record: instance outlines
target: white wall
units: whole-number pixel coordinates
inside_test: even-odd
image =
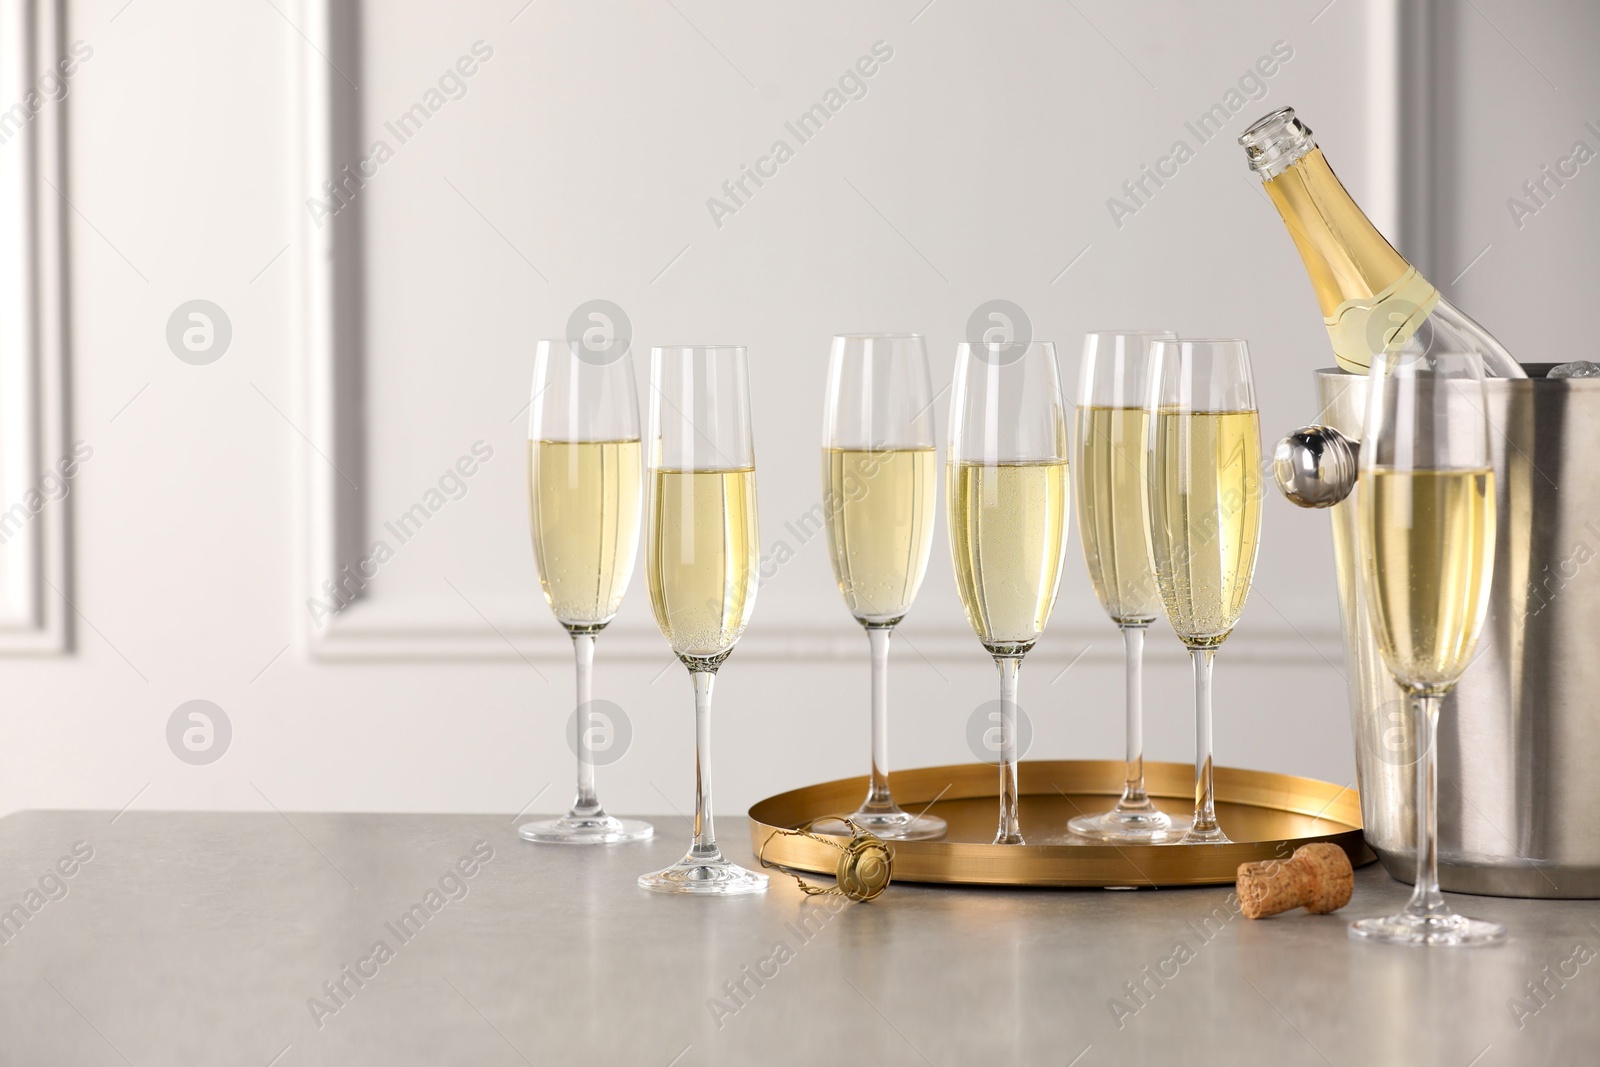
[[[834,331],[923,330],[942,385],[969,312],[986,298],[1015,300],[1060,347],[1070,381],[1084,330],[1148,325],[1250,338],[1268,440],[1313,416],[1309,370],[1329,362],[1325,335],[1293,249],[1232,140],[1251,118],[1288,102],[1299,108],[1357,198],[1398,203],[1389,66],[1368,59],[1396,19],[1355,1],[1213,6],[939,2],[739,8],[701,3],[366,3],[357,56],[316,20],[317,2],[221,5],[198,0],[72,0],[63,37],[93,46],[64,100],[70,283],[70,436],[94,447],[70,495],[72,652],[6,661],[0,807],[182,807],[511,811],[565,806],[573,760],[561,737],[572,693],[566,643],[541,601],[526,539],[522,446],[533,340],[560,334],[578,302],[603,296],[629,311],[637,343],[742,342],[751,352],[764,544],[797,552],[762,589],[748,637],[718,680],[718,807],[731,817],[768,792],[865,771],[866,642],[839,603],[820,539],[802,545],[784,526],[816,501],[822,370]],[[1596,34],[1568,27],[1565,7],[1531,12],[1487,0],[1477,4],[1564,88],[1551,91],[1471,8],[1456,13],[1438,133],[1463,173],[1435,224],[1432,275],[1445,284],[1483,242],[1496,245],[1455,293],[1515,350],[1556,342],[1547,296],[1591,279],[1596,201],[1587,170],[1519,234],[1498,201],[1583,131]],[[1353,779],[1326,519],[1269,499],[1256,594],[1218,666],[1218,761],[1347,781]],[[599,647],[598,693],[627,709],[634,747],[600,774],[601,796],[618,812],[687,809],[692,785],[689,687],[653,629],[641,580]],[[941,533],[923,593],[893,656],[893,765],[967,761],[967,716],[996,693],[993,667],[964,629]],[[1120,755],[1121,651],[1088,590],[1075,541],[1052,626],[1023,673],[1037,757]],[[317,341],[330,283],[306,205],[329,100],[356,99],[365,132],[397,149],[333,226],[361,221],[363,303],[357,347]],[[368,543],[479,439],[495,456],[375,577],[363,600],[320,629],[306,611],[338,537]],[[867,87],[738,211],[715,226],[705,202],[776,139],[878,40],[894,49]],[[1105,202],[1171,145],[1280,40],[1294,56],[1139,212],[1115,225]],[[1189,673],[1175,638],[1153,637],[1147,679],[1149,756],[1191,759]],[[234,738],[220,762],[189,767],[168,750],[165,725],[178,704],[199,697],[225,708]],[[173,308],[196,297],[215,301],[232,320],[232,347],[210,366],[181,363],[164,339]],[[494,54],[404,146],[382,131],[480,39]],[[319,409],[330,373],[360,367],[359,401]],[[320,456],[350,460],[353,492]]]

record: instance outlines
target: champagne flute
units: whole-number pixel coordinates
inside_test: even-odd
[[[710,718],[713,684],[718,670],[746,629],[757,591],[759,544],[753,446],[749,411],[746,349],[732,346],[677,346],[652,349],[649,474],[650,488],[647,563],[651,599],[658,626],[693,680],[696,726],[696,792],[693,843],[685,857],[668,868],[638,877],[640,887],[670,893],[741,894],[765,891],[769,878],[728,861],[717,846],[714,829],[710,765]]]
[[[1122,634],[1125,652],[1126,785],[1111,811],[1071,818],[1068,829],[1076,835],[1113,843],[1162,843],[1176,840],[1188,826],[1188,817],[1174,818],[1157,810],[1146,792],[1143,769],[1142,708],[1142,657],[1146,628],[1160,615],[1161,603],[1150,558],[1144,507],[1144,479],[1147,423],[1145,390],[1153,341],[1176,339],[1167,331],[1094,332],[1086,335],[1077,409],[1072,466],[1079,528],[1085,560],[1096,597]]]
[[[1191,827],[1180,840],[1185,844],[1227,843],[1214,809],[1211,688],[1213,656],[1237,623],[1247,599],[1257,554],[1261,521],[1260,432],[1247,347],[1243,340],[1179,340],[1153,342],[1147,408],[1149,413],[1146,500],[1152,560],[1164,611],[1175,632],[1189,649],[1194,667],[1197,741],[1195,807]]]
[[[639,540],[641,498],[639,417],[633,366],[628,349],[600,353],[568,340],[541,340],[537,346],[529,428],[528,477],[532,541],[543,593],[555,616],[572,638],[576,663],[576,702],[577,794],[570,811],[562,818],[526,823],[518,831],[524,840],[546,843],[611,844],[648,839],[654,830],[646,821],[616,819],[605,812],[594,790],[592,671],[596,636],[617,613],[634,568]]]
[[[891,633],[908,612],[923,580],[931,548],[936,491],[933,397],[924,339],[919,334],[835,335],[831,351],[823,436],[822,472],[828,541],[837,583],[850,612],[866,630],[871,650],[871,770],[867,798],[850,819],[879,838],[905,840],[936,838],[945,834],[946,824],[936,816],[907,814],[892,800],[888,779],[887,668]]]
[[[1407,945],[1483,945],[1504,940],[1506,926],[1455,914],[1441,896],[1437,878],[1437,725],[1441,701],[1469,666],[1486,615],[1494,563],[1496,508],[1482,361],[1475,353],[1376,358],[1369,375],[1367,412],[1361,447],[1357,504],[1365,599],[1384,663],[1410,697],[1419,760],[1416,765],[1416,873],[1412,897],[1398,914],[1351,923],[1350,935],[1366,940]]]
[[[969,623],[998,666],[1001,681],[999,815],[995,844],[1023,844],[1018,808],[1016,701],[1020,662],[1045,628],[1058,591],[1067,531],[1069,503],[1067,421],[1053,343],[1037,342],[966,342],[959,345],[954,379],[947,464],[947,501],[950,544],[957,585]]]

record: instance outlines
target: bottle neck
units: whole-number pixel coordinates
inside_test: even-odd
[[[1438,293],[1386,240],[1348,194],[1319,149],[1314,147],[1263,184],[1289,231],[1309,275],[1339,362],[1349,370],[1362,370],[1370,363],[1372,352],[1403,344],[1430,314],[1438,300]]]
[[[1320,148],[1314,148],[1263,186],[1287,226],[1310,276],[1323,315],[1330,318],[1345,301],[1372,298],[1393,286],[1413,268],[1399,255],[1354,202],[1328,164]]]

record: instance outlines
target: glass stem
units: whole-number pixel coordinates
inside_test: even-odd
[[[1017,733],[1017,687],[1021,656],[996,656],[1001,685],[999,792],[1000,800],[999,823],[995,844],[1024,844],[1020,829],[1018,806]]]
[[[1117,806],[1118,810],[1143,812],[1152,808],[1145,787],[1143,767],[1142,710],[1142,657],[1146,627],[1142,624],[1123,624],[1121,628],[1125,646],[1126,750],[1125,789]]]
[[[890,791],[888,775],[888,684],[887,679],[888,657],[892,626],[868,626],[867,630],[871,651],[871,771],[868,796],[863,806],[863,811],[888,813],[896,810]]]
[[[592,674],[595,640],[594,633],[574,632],[572,636],[575,658],[576,733],[575,746],[577,753],[577,795],[569,814],[570,818],[589,819],[603,817],[604,813],[595,791],[590,713],[592,709]]]
[[[1196,730],[1195,805],[1191,835],[1216,834],[1219,830],[1215,815],[1213,773],[1212,698],[1212,671],[1215,648],[1191,648],[1195,682]]]
[[[696,783],[693,845],[689,856],[697,860],[719,860],[721,855],[716,843],[713,819],[710,737],[712,691],[716,675],[714,670],[690,667],[695,696],[696,744]]]
[[[1416,741],[1421,747],[1416,766],[1416,871],[1413,894],[1405,909],[1407,913],[1421,917],[1446,914],[1447,910],[1438,885],[1437,867],[1437,728],[1441,698],[1437,695],[1416,693],[1412,697]]]

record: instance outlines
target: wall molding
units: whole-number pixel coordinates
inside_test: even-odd
[[[42,472],[67,455],[67,372],[65,238],[62,121],[63,101],[44,100],[36,113],[27,102],[40,76],[63,55],[61,9],[57,0],[8,0],[0,6],[0,99],[6,108],[19,101],[30,116],[18,127],[1,127],[7,134],[0,151],[0,231],[7,236],[0,243],[0,529],[6,537],[0,548],[0,655],[61,654],[70,650],[69,596],[69,495],[53,501],[38,492]]]
[[[297,424],[305,429],[297,458],[296,485],[301,535],[296,572],[301,577],[293,608],[303,650],[318,658],[337,658],[352,639],[359,647],[373,604],[360,602],[317,626],[304,602],[337,576],[344,562],[360,558],[354,548],[364,532],[362,403],[359,376],[362,359],[362,208],[359,197],[332,217],[318,221],[308,208],[308,197],[321,196],[341,163],[356,159],[360,120],[358,24],[361,6],[324,0],[300,0],[294,12],[295,27],[311,47],[292,41],[291,91],[297,105],[300,134],[290,199],[296,249],[293,258],[296,314],[295,331],[303,353],[297,367]],[[340,418],[341,409],[357,417]]]
[[[314,653],[321,659],[360,661],[458,661],[566,663],[572,659],[571,644],[552,618],[533,616],[495,624],[403,619],[399,610],[370,603],[353,605],[328,625]],[[832,662],[868,660],[868,644],[841,608],[832,624],[761,623],[758,604],[757,619],[739,645],[736,656],[740,662]],[[1344,652],[1340,630],[1326,627],[1267,626],[1247,629],[1229,639],[1222,656],[1228,663],[1342,667]],[[1122,665],[1122,642],[1111,622],[1085,623],[1074,620],[1051,626],[1047,640],[1028,655],[1027,663],[1035,668],[1072,663]],[[909,662],[919,658],[937,666],[949,662],[975,663],[984,655],[973,634],[966,626],[908,627],[895,634],[895,658]],[[600,637],[601,654],[609,661],[672,661],[663,638],[653,625],[615,624]],[[1187,652],[1158,621],[1145,651],[1147,663],[1186,662]]]
[[[1433,0],[1370,0],[1367,9],[1367,120],[1370,136],[1368,191],[1362,203],[1371,221],[1420,272],[1431,279],[1436,272],[1435,218],[1439,198],[1433,186],[1436,151],[1436,117],[1437,35],[1439,28]]]
[[[570,661],[570,642],[529,593],[527,610],[511,618],[487,618],[464,605],[446,615],[437,605],[357,592],[348,607],[317,624],[305,605],[370,543],[361,486],[366,465],[363,410],[362,199],[359,195],[319,227],[305,205],[343,165],[364,155],[358,92],[360,47],[357,6],[322,0],[298,0],[296,24],[315,48],[294,41],[294,84],[301,130],[292,201],[297,303],[299,424],[306,432],[296,461],[301,545],[293,606],[302,650],[312,658],[328,661]],[[867,644],[841,611],[824,623],[759,620],[739,645],[739,660],[781,662],[865,660]],[[1296,627],[1263,621],[1228,642],[1227,661],[1315,665],[1342,663],[1342,639],[1337,626]],[[1108,621],[1086,617],[1058,619],[1046,643],[1029,655],[1030,664],[1065,664],[1081,654],[1085,662],[1121,663],[1121,643]],[[982,654],[967,627],[951,624],[935,628],[905,627],[895,655],[920,656],[935,664]],[[622,621],[607,629],[600,646],[606,659],[671,663],[663,638],[649,622]],[[1187,657],[1176,641],[1151,640],[1149,654],[1154,661]]]

